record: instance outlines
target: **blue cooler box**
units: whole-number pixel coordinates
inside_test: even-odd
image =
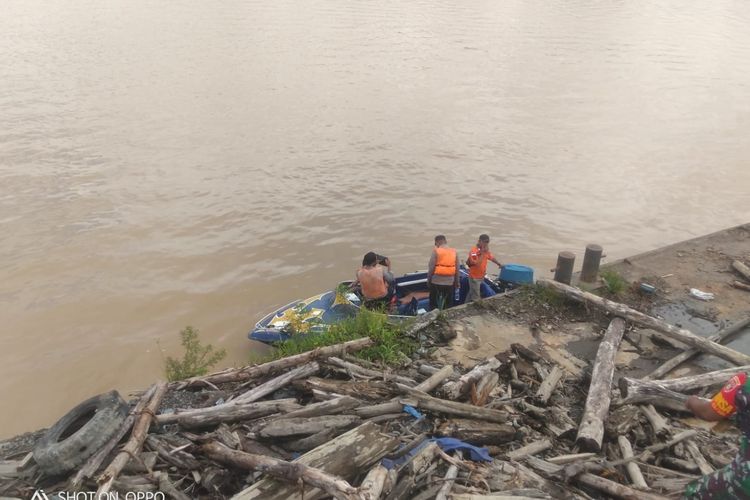
[[[501,270],[498,279],[502,284],[511,289],[523,284],[531,284],[534,282],[533,275],[533,268],[518,264],[505,264]]]

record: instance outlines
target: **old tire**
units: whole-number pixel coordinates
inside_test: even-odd
[[[129,407],[116,390],[88,399],[72,409],[50,428],[35,446],[33,456],[41,471],[50,476],[62,475],[77,468],[93,455],[117,432],[127,417]]]

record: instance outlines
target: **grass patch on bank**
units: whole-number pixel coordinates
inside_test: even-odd
[[[616,271],[609,269],[601,271],[600,276],[608,293],[612,296],[618,296],[627,288],[628,282]]]
[[[377,312],[361,309],[357,316],[342,321],[333,325],[325,332],[298,336],[275,345],[276,350],[272,355],[273,360],[309,351],[321,347],[329,346],[364,337],[369,337],[374,341],[374,345],[351,354],[355,356],[369,361],[390,364],[398,363],[405,356],[409,356],[417,347],[415,342],[403,334],[403,327],[388,322],[386,315]]]

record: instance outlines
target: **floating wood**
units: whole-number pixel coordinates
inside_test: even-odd
[[[363,424],[312,450],[300,457],[294,462],[317,468],[348,481],[352,480],[359,474],[370,467],[398,445],[398,440],[382,433],[378,425],[369,422]],[[271,500],[301,499],[312,500],[322,498],[326,492],[318,488],[301,490],[297,485],[291,485],[272,478],[264,478],[232,497],[236,500],[262,499]]]
[[[355,352],[372,345],[373,341],[369,337],[365,337],[335,345],[319,348],[303,353],[283,358],[259,365],[246,366],[241,368],[234,368],[204,376],[193,377],[182,381],[170,384],[171,388],[181,388],[209,383],[214,384],[245,381],[273,374],[314,360],[336,355],[342,355],[348,352]]]
[[[750,291],[750,284],[748,284],[735,280],[731,282],[731,284],[734,288],[746,291]]]
[[[604,423],[609,411],[611,388],[615,367],[615,358],[625,331],[625,322],[622,318],[616,317],[611,320],[606,332],[599,346],[592,373],[591,380],[585,405],[584,412],[578,431],[576,442],[584,451],[600,451],[604,432]]]
[[[537,391],[535,399],[542,404],[546,404],[553,393],[554,392],[564,373],[562,369],[558,365],[554,365],[549,374],[544,378]]]
[[[153,416],[159,407],[168,387],[166,382],[158,382],[148,403],[145,407],[136,417],[132,430],[130,438],[123,448],[121,452],[117,454],[110,464],[99,477],[97,481],[99,486],[95,496],[97,498],[104,496],[111,490],[113,483],[125,466],[129,461],[131,457],[138,455],[142,447],[152,421]]]
[[[644,314],[623,304],[614,302],[570,286],[547,279],[539,279],[539,283],[559,291],[575,300],[584,301],[600,307],[616,316],[620,316],[629,321],[657,331],[670,338],[727,360],[737,365],[745,365],[750,364],[750,356],[744,354],[696,335],[688,330],[676,327],[656,318]]]
[[[642,378],[647,380],[652,379],[658,379],[662,378],[681,364],[700,354],[701,350],[694,348],[690,348],[677,355],[663,363],[649,374]],[[725,342],[735,334],[750,326],[750,316],[708,337],[708,340],[719,343]]]

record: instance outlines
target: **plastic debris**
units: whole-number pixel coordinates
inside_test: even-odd
[[[704,292],[698,289],[694,288],[690,288],[690,295],[700,300],[709,301],[714,299],[715,297],[713,293],[709,292]]]

